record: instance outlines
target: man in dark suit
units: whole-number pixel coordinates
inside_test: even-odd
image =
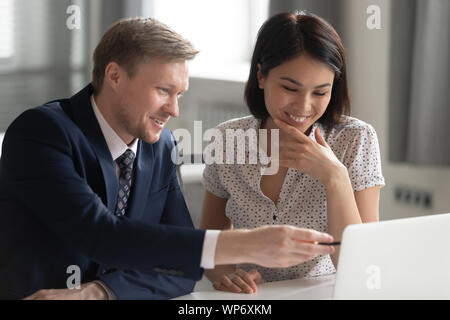
[[[331,252],[331,247],[311,244],[316,241],[331,242],[331,236],[309,230],[283,226],[266,227],[253,230],[215,231],[194,230],[192,223],[177,181],[175,166],[170,157],[175,144],[171,132],[163,127],[170,117],[178,117],[178,99],[188,87],[188,70],[186,64],[197,53],[188,42],[162,24],[152,19],[137,18],[119,21],[107,31],[94,53],[93,82],[71,98],[53,101],[24,112],[9,127],[4,138],[0,172],[0,298],[17,299],[167,299],[191,292],[197,279],[201,278],[203,269],[219,264],[250,262],[268,266],[286,266],[300,263],[317,255]],[[71,270],[79,270],[81,287],[72,289],[68,280],[71,276]]]

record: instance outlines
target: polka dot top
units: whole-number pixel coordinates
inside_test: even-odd
[[[231,221],[234,229],[243,228],[254,228],[265,225],[284,224],[313,229],[322,232],[327,232],[327,208],[325,187],[312,177],[294,168],[289,168],[282,186],[277,204],[263,194],[260,187],[261,174],[263,167],[259,159],[256,164],[249,160],[249,138],[245,139],[235,139],[235,160],[239,144],[245,144],[245,154],[248,161],[242,164],[216,164],[207,164],[203,174],[203,184],[208,191],[219,197],[228,199],[225,214]],[[381,162],[378,141],[376,133],[372,126],[353,117],[343,116],[343,121],[335,126],[330,130],[326,130],[321,124],[316,122],[313,126],[309,137],[315,141],[314,132],[318,126],[320,132],[339,160],[347,167],[354,192],[376,186],[384,186],[384,180],[381,169]],[[254,267],[261,273],[263,280],[267,282],[307,277],[312,277],[330,274],[336,271],[329,255],[322,255],[301,264],[286,268],[269,268],[248,264],[244,264],[237,266],[247,271]],[[252,128],[256,130],[260,129],[261,121],[251,116],[230,120],[221,124],[217,127],[225,138],[227,129],[232,129],[244,132]],[[225,163],[226,148],[231,146],[223,143],[223,158]]]

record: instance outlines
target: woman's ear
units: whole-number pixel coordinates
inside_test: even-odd
[[[264,85],[265,79],[263,75],[262,74],[261,69],[261,65],[259,62],[257,65],[257,74],[258,86],[260,89],[264,89]]]

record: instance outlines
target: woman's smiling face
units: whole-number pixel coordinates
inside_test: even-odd
[[[270,116],[267,120],[265,126],[269,128],[276,127],[272,120],[276,118],[282,120],[299,129],[303,132],[308,135],[311,127],[324,113],[330,101],[334,77],[334,73],[328,66],[306,54],[303,54],[295,58],[289,60],[270,70],[266,76],[263,76],[258,65],[258,84],[259,88],[264,90],[265,105]]]

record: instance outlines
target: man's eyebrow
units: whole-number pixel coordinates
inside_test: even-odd
[[[288,81],[298,86],[303,87],[303,85],[297,81],[291,78],[287,77],[282,77],[279,79]],[[325,87],[330,86],[332,85],[329,83],[326,83],[319,85],[314,88],[321,88]]]
[[[168,89],[174,90],[172,89],[176,88],[176,86],[169,83],[167,83],[166,86],[170,88]],[[184,93],[188,91],[189,87],[187,87],[180,92]]]

